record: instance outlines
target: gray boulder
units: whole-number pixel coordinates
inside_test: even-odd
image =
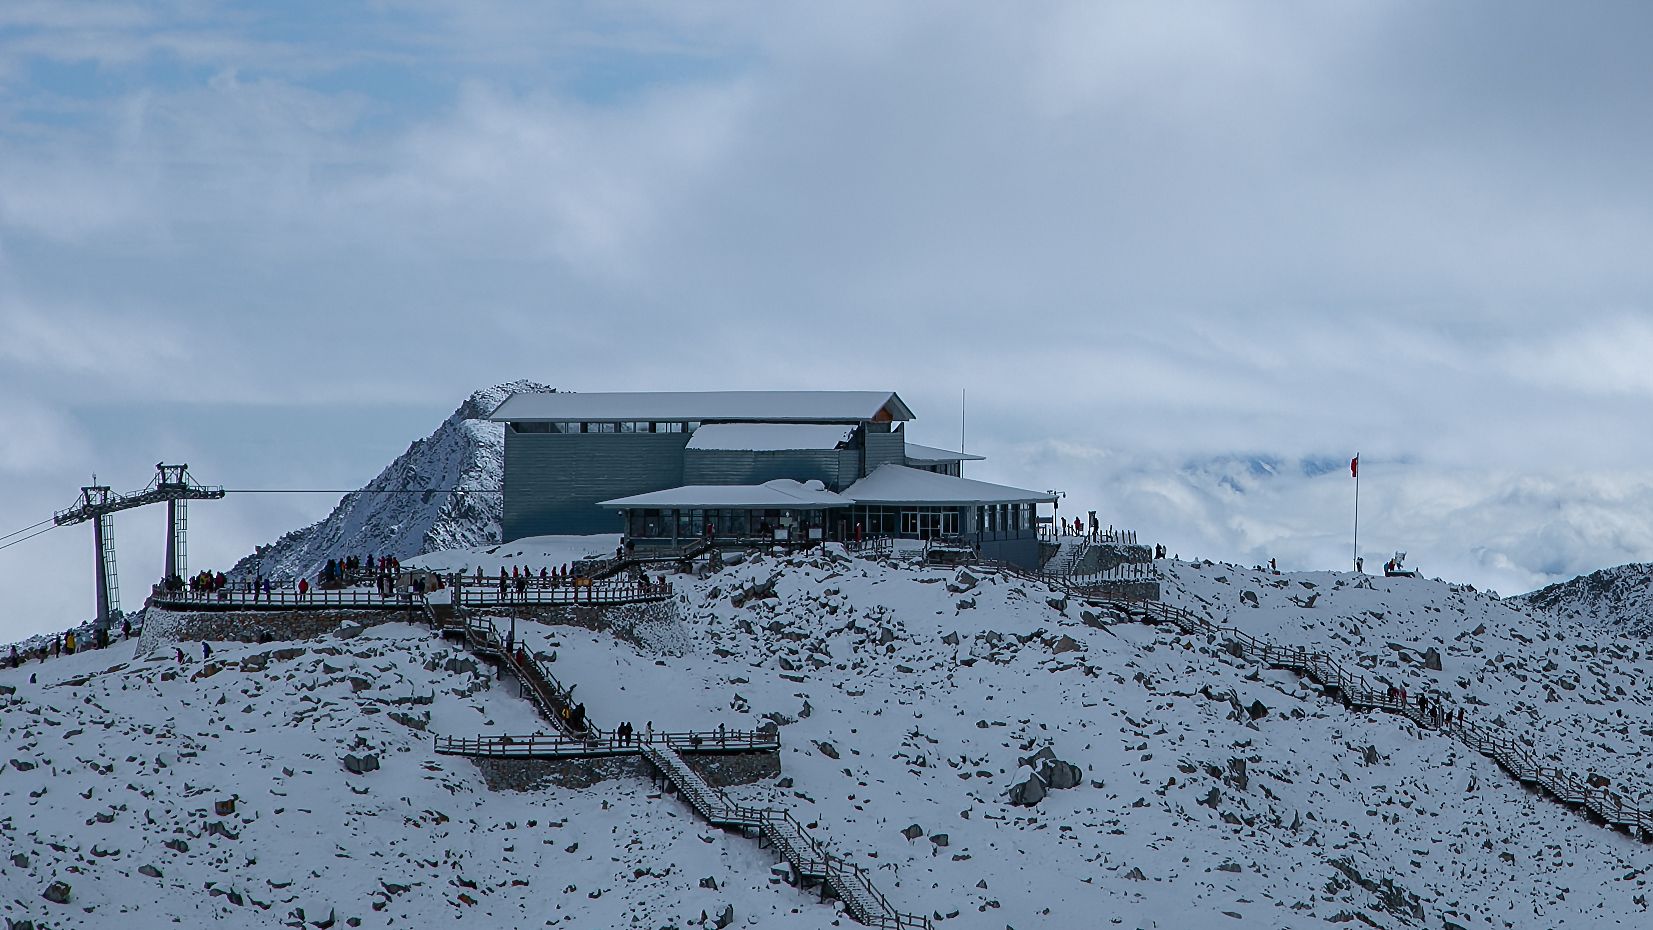
[[[57,879],[48,885],[43,894],[44,899],[53,903],[67,905],[71,899],[71,886],[67,883]]]
[[[1439,651],[1434,647],[1429,647],[1424,654],[1424,666],[1428,669],[1438,671],[1442,671],[1442,660]]]
[[[1034,772],[1029,771],[1025,780],[1011,787],[1007,793],[1009,803],[1015,806],[1033,806],[1042,801],[1048,792],[1042,779]]]
[[[343,758],[343,764],[345,769],[353,774],[364,774],[380,769],[380,761],[377,753],[365,753],[360,755],[346,754]]]

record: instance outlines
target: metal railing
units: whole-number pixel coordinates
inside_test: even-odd
[[[408,609],[420,595],[405,590],[385,595],[375,588],[312,589],[302,594],[295,590],[285,589],[267,592],[228,587],[210,592],[182,590],[173,591],[154,585],[150,600],[156,606],[189,610],[286,609],[305,607],[329,607],[375,609]]]
[[[484,579],[481,583],[466,577],[453,586],[454,603],[460,606],[486,607],[507,605],[556,606],[579,606],[586,605],[607,606],[664,601],[673,597],[674,587],[667,581],[651,582],[630,580],[554,579],[532,577],[525,579]]]
[[[509,758],[556,758],[640,753],[648,746],[659,744],[681,752],[700,753],[780,751],[779,732],[759,730],[723,730],[640,733],[624,739],[613,732],[593,729],[586,735],[541,734],[464,737],[435,736],[432,741],[438,754]]]
[[[864,925],[892,930],[933,930],[931,919],[925,916],[900,912],[873,884],[868,870],[830,851],[786,809],[736,805],[720,790],[711,787],[687,766],[671,746],[649,745],[643,754],[705,820],[716,825],[758,830],[760,840],[768,840],[800,877],[820,878],[844,903],[851,916]]]

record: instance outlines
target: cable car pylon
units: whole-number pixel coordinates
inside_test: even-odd
[[[95,484],[81,488],[81,495],[75,506],[52,515],[54,524],[60,526],[92,521],[96,564],[97,626],[107,630],[112,619],[121,615],[113,530],[113,513],[164,501],[168,505],[165,577],[182,576],[187,570],[187,501],[221,499],[226,495],[222,487],[200,485],[190,477],[187,465],[156,464],[156,477],[142,490],[125,495],[113,493],[110,487]]]

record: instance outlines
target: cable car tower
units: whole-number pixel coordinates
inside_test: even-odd
[[[157,475],[145,489],[129,494],[115,494],[110,487],[95,484],[81,488],[81,497],[74,507],[54,514],[54,523],[57,527],[92,521],[96,566],[97,625],[107,630],[112,618],[120,615],[118,580],[116,568],[113,516],[116,512],[160,502],[167,503],[167,535],[164,577],[181,576],[187,571],[187,501],[220,499],[225,496],[224,488],[201,486],[188,475],[188,466],[157,464]]]

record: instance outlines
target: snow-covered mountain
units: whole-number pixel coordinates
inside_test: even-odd
[[[485,420],[510,393],[555,392],[554,388],[528,381],[515,381],[476,391],[436,431],[414,443],[362,489],[345,496],[324,520],[287,534],[239,561],[232,571],[236,578],[263,574],[280,583],[317,575],[330,557],[391,555],[403,559],[433,551],[489,544],[500,540],[503,499],[498,492],[503,484],[503,425]],[[447,488],[474,489],[477,493],[459,494],[412,493]]]
[[[547,655],[600,723],[672,728],[781,725],[781,774],[727,789],[737,803],[786,808],[873,877],[900,908],[937,917],[938,930],[1052,927],[1547,928],[1645,926],[1653,849],[1528,789],[1464,745],[1386,713],[1352,713],[1306,680],[1232,656],[1220,642],[1114,619],[1021,578],[857,559],[838,552],[753,557],[702,578],[676,575],[678,616],[656,635],[627,637],[518,618],[518,642]],[[470,927],[705,927],[729,906],[737,927],[852,927],[836,904],[778,879],[774,850],[709,826],[639,772],[574,785],[504,783],[464,758],[435,755],[430,736],[544,731],[531,706],[464,651],[419,627],[394,622],[356,635],[264,644],[215,643],[210,662],[192,642],[181,666],[170,647],[139,655],[132,644],[0,671],[0,713],[10,729],[0,768],[0,893],[8,917],[55,928],[159,925],[397,927],[461,921]],[[1323,648],[1414,694],[1428,691],[1532,741],[1539,754],[1645,799],[1650,761],[1653,659],[1644,642],[1517,608],[1462,586],[1331,573],[1276,574],[1220,564],[1164,563],[1167,600],[1280,643]],[[1078,784],[1017,808],[1005,793],[1028,776],[1021,762],[1045,748],[1084,770]],[[381,769],[352,774],[344,757],[370,753]],[[42,899],[53,880],[69,884],[68,905]],[[771,585],[773,598],[735,597]]]
[[[1640,635],[1653,634],[1653,563],[1631,563],[1597,571],[1546,587],[1512,599],[1561,616],[1593,621],[1604,626]]]

